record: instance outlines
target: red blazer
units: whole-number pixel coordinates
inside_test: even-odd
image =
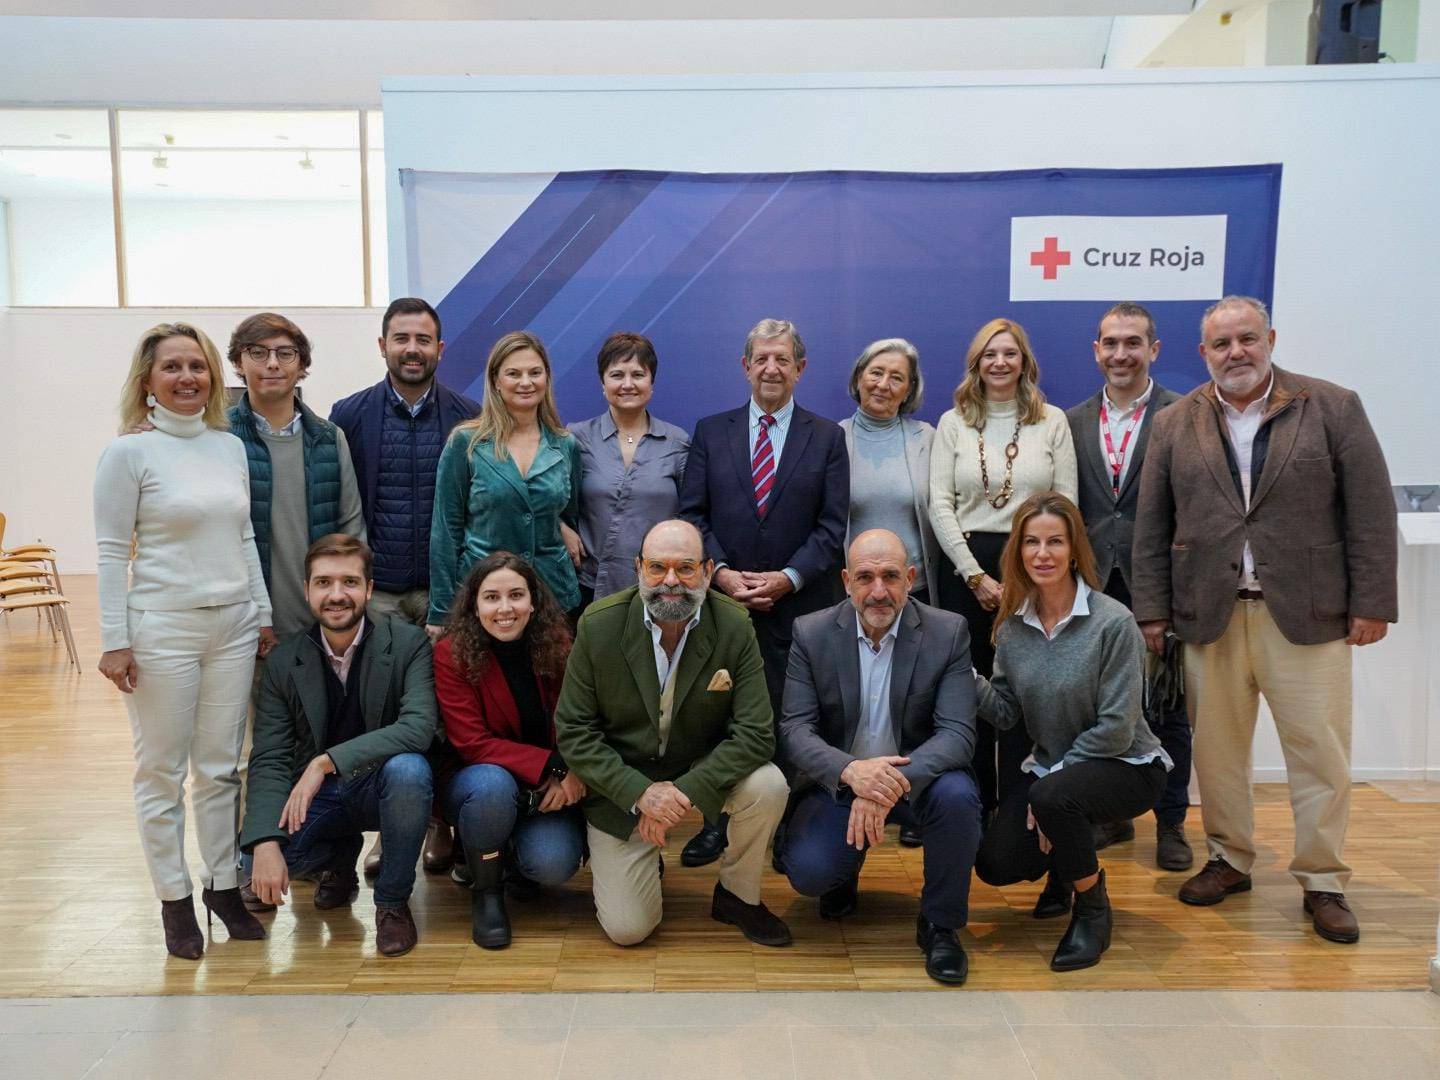
[[[537,746],[522,741],[522,729],[517,707],[498,662],[492,662],[477,682],[472,683],[460,673],[453,655],[450,638],[444,636],[434,646],[435,689],[447,738],[466,765],[493,764],[504,767],[526,786],[537,787],[542,782],[546,765],[555,747],[553,718],[549,728],[547,746]],[[541,701],[552,717],[559,689],[559,680],[537,676]]]

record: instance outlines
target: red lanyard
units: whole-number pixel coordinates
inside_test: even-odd
[[[1102,400],[1100,412],[1101,430],[1112,475],[1112,493],[1115,498],[1119,498],[1121,477],[1129,441],[1141,421],[1146,405],[1139,405],[1123,435],[1118,454],[1113,445],[1107,407]]]

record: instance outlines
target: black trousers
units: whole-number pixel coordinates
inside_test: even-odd
[[[1094,874],[1099,868],[1094,842],[1093,825],[1131,819],[1150,810],[1165,783],[1166,771],[1161,761],[1138,766],[1112,758],[1075,762],[1040,779],[1026,772],[1000,806],[985,835],[976,856],[976,872],[983,882],[997,886],[1037,880],[1052,870],[1060,881],[1068,883]],[[1027,808],[1052,845],[1051,853],[1041,853],[1035,831],[1027,828]]]
[[[978,723],[972,764],[980,790],[983,812],[987,815],[996,809],[1022,776],[1020,766],[1030,752],[1032,743],[1022,724],[1000,734],[988,723]],[[957,575],[948,560],[942,560],[940,588],[940,606],[965,617],[969,626],[972,664],[981,675],[989,679],[993,670],[994,652],[991,637],[995,613],[982,608],[961,576]],[[1008,537],[1007,533],[970,532],[966,535],[970,551],[985,572],[1000,582],[1000,557]]]
[[[1171,759],[1174,767],[1167,775],[1166,782],[1153,808],[1157,822],[1163,825],[1183,825],[1188,811],[1192,755],[1192,734],[1183,689],[1174,707],[1153,711],[1148,718],[1152,730]],[[1108,595],[1133,608],[1130,592],[1118,568],[1113,569],[1104,591]]]

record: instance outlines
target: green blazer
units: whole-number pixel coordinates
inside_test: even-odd
[[[760,654],[746,608],[718,593],[709,591],[698,623],[689,633],[679,663],[669,741],[660,755],[658,717],[660,691],[652,636],[643,623],[644,606],[634,586],[592,604],[581,618],[555,713],[558,748],[567,766],[584,780],[590,793],[581,805],[589,824],[621,839],[629,837],[639,818],[630,810],[652,781],[670,780],[712,821],[735,785],[773,757],[775,747],[771,711]],[[730,689],[708,689],[721,669],[729,672]]]
[[[493,441],[484,440],[469,448],[471,432],[458,428],[448,439],[438,462],[430,539],[430,605],[427,622],[439,625],[446,623],[453,597],[473,564],[493,552],[507,550],[528,562],[567,612],[580,604],[577,573],[563,542],[560,522],[578,529],[582,466],[578,441],[568,434],[558,435],[542,427],[539,450],[526,475],[522,478],[512,458],[496,460]]]
[[[366,638],[358,669],[349,676],[360,681],[361,707],[366,733],[331,748],[325,745],[328,713],[325,668],[327,661],[309,633],[294,634],[278,645],[264,661],[255,710],[244,823],[239,841],[246,851],[259,841],[288,839],[277,823],[291,791],[307,764],[321,752],[329,752],[341,779],[349,780],[366,775],[397,754],[428,751],[439,729],[430,640],[422,629],[400,620],[385,617],[367,622]]]

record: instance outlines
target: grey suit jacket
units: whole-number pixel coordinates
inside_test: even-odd
[[[1267,609],[1286,639],[1297,645],[1320,644],[1347,636],[1349,616],[1397,621],[1397,513],[1384,456],[1356,393],[1334,384],[1274,367],[1274,386],[1255,443],[1255,477],[1249,508],[1245,506],[1214,382],[1200,386],[1158,416],[1142,477],[1133,551],[1133,609],[1137,621],[1170,620],[1177,636],[1187,643],[1212,643],[1224,634],[1236,603],[1243,548],[1248,538]]]
[[[933,603],[938,603],[941,571],[940,548],[929,516],[929,492],[930,458],[936,428],[925,422],[906,417],[900,421],[905,438],[906,461],[913,488],[914,503],[921,539],[924,565],[918,568],[917,580],[928,590],[928,598]],[[838,422],[846,438],[847,456],[854,460],[853,416]],[[846,552],[853,538],[847,525]]]
[[[1099,438],[1099,416],[1103,390],[1066,411],[1078,459],[1079,505],[1096,559],[1099,579],[1103,587],[1117,565],[1128,590],[1131,580],[1131,553],[1143,462],[1155,415],[1182,396],[1157,383],[1138,428],[1118,499],[1114,496],[1110,468],[1102,453]]]
[[[910,781],[912,802],[941,773],[970,765],[976,737],[976,696],[970,656],[968,624],[960,615],[911,600],[902,611],[891,669],[890,710],[897,747],[911,762],[898,770]],[[815,783],[838,795],[841,771],[855,758],[849,751],[861,716],[856,612],[848,598],[835,606],[796,619],[785,684],[780,737],[785,754],[798,771],[797,791]]]

